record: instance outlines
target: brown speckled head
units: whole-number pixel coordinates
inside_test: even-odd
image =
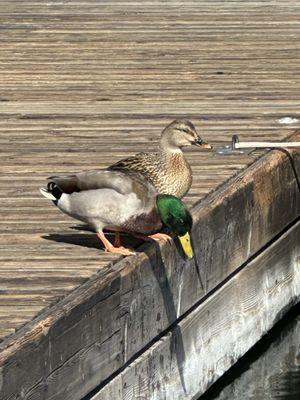
[[[171,149],[174,151],[183,147],[188,146],[195,145],[199,147],[210,148],[212,147],[205,142],[204,142],[198,133],[194,125],[188,120],[183,119],[181,120],[176,120],[171,123],[163,130],[160,141],[160,147],[164,149]]]

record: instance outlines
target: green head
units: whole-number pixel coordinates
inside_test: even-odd
[[[193,251],[191,245],[190,238],[189,234],[192,228],[193,221],[190,213],[184,204],[181,200],[174,196],[165,194],[157,195],[157,199],[156,201],[158,210],[162,221],[173,233],[177,235],[180,241],[182,246],[185,253],[189,258],[193,258]]]

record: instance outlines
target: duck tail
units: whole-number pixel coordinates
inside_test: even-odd
[[[53,201],[54,204],[57,205],[58,201],[62,195],[63,193],[59,187],[53,182],[49,182],[47,186],[47,189],[43,188],[40,188],[40,191],[43,196],[48,199]]]

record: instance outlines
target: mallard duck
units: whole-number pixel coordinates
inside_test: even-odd
[[[159,195],[153,185],[142,175],[133,171],[125,171],[92,170],[71,175],[50,177],[47,189],[41,188],[41,193],[50,200],[63,212],[74,218],[85,222],[95,231],[107,251],[124,255],[135,254],[132,250],[121,246],[119,232],[126,232],[156,240],[170,238],[165,234],[158,232],[164,225],[179,237],[184,251],[188,257],[193,257],[193,252],[191,246],[189,233],[192,227],[192,219],[191,215],[181,200],[171,195]],[[103,233],[104,228],[112,231],[117,232],[115,244],[110,243]]]
[[[119,161],[108,168],[109,170],[122,171],[134,170],[144,175],[154,186],[159,194],[169,194],[181,198],[187,193],[191,186],[192,182],[192,172],[190,167],[185,158],[181,149],[186,146],[194,145],[204,149],[210,149],[213,147],[202,140],[198,134],[193,124],[187,120],[175,120],[163,130],[158,146],[157,152],[149,153],[143,152]]]

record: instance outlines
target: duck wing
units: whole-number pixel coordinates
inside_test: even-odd
[[[77,192],[99,189],[111,189],[121,194],[126,195],[134,192],[141,201],[144,206],[150,202],[152,203],[157,194],[157,191],[151,182],[144,176],[138,172],[129,170],[125,171],[97,170],[91,170],[68,175],[54,176],[48,178],[49,183],[54,182],[63,193],[70,194]]]
[[[108,166],[108,170],[115,171],[126,171],[131,170],[146,174],[150,174],[158,167],[159,161],[158,153],[151,153],[141,152],[127,158],[122,159],[109,167]]]
[[[130,176],[119,171],[99,170],[89,170],[91,171],[86,171],[68,175],[52,176],[48,178],[49,183],[53,182],[60,188],[63,193],[70,194],[76,192],[106,188],[107,189],[112,189],[122,194],[127,194],[134,190],[134,182],[137,180],[141,180],[136,176]]]

